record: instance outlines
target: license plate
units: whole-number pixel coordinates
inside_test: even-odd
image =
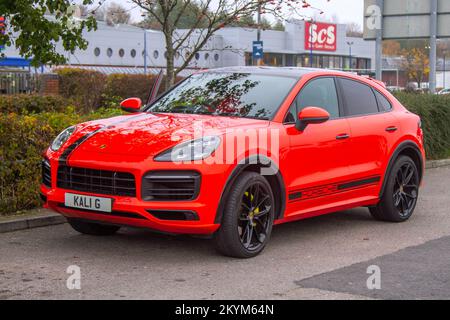
[[[112,212],[112,199],[99,197],[90,196],[74,194],[70,193],[65,193],[65,206],[75,208],[89,210],[104,212]]]

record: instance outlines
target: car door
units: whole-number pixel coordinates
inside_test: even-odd
[[[285,125],[286,133],[289,138],[289,148],[286,159],[288,167],[284,178],[288,189],[288,202],[286,216],[299,214],[302,210],[306,212],[315,207],[325,206],[343,199],[344,195],[337,188],[339,182],[346,180],[349,174],[346,155],[349,151],[348,141],[350,130],[347,120],[340,117],[339,101],[334,77],[319,77],[311,80],[301,89],[285,118]],[[295,126],[298,113],[304,108],[309,106],[320,107],[330,112],[330,120],[320,124],[309,124],[304,131],[299,131]]]
[[[343,102],[344,112],[350,126],[350,137],[349,141],[351,149],[348,155],[348,164],[351,175],[350,179],[355,187],[361,188],[373,186],[379,186],[389,153],[398,137],[399,132],[398,127],[398,122],[394,115],[389,112],[391,108],[389,101],[379,92],[367,84],[354,80],[346,78],[338,78],[339,90]],[[377,194],[377,188],[372,188],[370,191]]]

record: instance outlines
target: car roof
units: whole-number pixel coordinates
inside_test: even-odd
[[[257,66],[236,66],[232,67],[227,67],[212,69],[205,70],[202,72],[221,73],[244,73],[266,75],[292,77],[299,79],[303,76],[310,73],[320,72],[322,74],[330,74],[330,75],[338,73],[346,74],[348,73],[338,71],[315,68],[291,67],[279,67]]]

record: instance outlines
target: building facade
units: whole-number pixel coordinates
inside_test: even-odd
[[[375,45],[373,41],[366,41],[361,38],[351,38],[346,36],[346,25],[340,24],[309,23],[304,21],[294,21],[286,22],[285,31],[263,30],[261,39],[264,47],[263,64],[273,66],[295,66],[340,69],[372,69],[375,51]],[[73,54],[64,51],[61,45],[57,45],[57,50],[65,55],[70,66],[86,68],[97,70],[107,73],[129,73],[158,72],[161,68],[165,68],[166,56],[164,37],[162,32],[154,30],[145,30],[129,25],[108,26],[105,22],[99,22],[97,31],[85,32],[84,37],[89,43],[87,50],[78,50]],[[257,37],[255,29],[233,27],[220,29],[201,51],[197,53],[184,74],[188,74],[198,68],[213,68],[231,66],[254,65],[255,61],[252,57],[252,43]],[[176,68],[183,63],[186,52],[181,51],[176,53],[175,64]],[[18,54],[14,48],[5,48],[5,53],[8,59],[19,58]],[[187,30],[177,30],[177,34],[181,35]],[[46,66],[46,71],[51,68]],[[193,38],[198,36],[194,33]]]

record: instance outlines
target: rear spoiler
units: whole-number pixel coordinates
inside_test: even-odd
[[[367,79],[368,79],[376,83],[386,89],[387,88],[386,84],[382,81],[378,80],[368,76],[363,77]]]
[[[386,89],[387,88],[385,83],[382,81],[376,79],[370,78],[369,78],[370,80],[378,84],[384,88]]]

